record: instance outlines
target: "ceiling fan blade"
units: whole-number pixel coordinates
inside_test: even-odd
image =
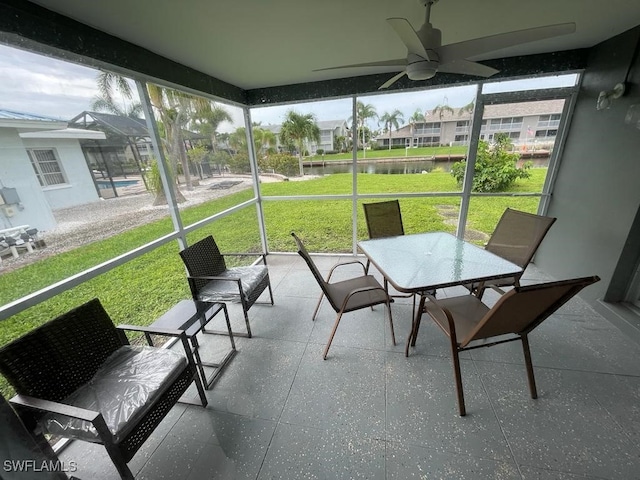
[[[448,63],[455,60],[468,58],[512,46],[567,34],[575,32],[575,23],[565,23],[541,27],[538,27],[489,36],[451,44],[440,47],[437,51],[440,57],[441,63]]]
[[[388,18],[387,21],[389,24],[395,31],[408,50],[408,52],[419,56],[425,59],[429,60],[426,50],[417,34],[409,22],[404,18]]]
[[[357,64],[346,65],[316,69],[313,70],[314,72],[319,71],[339,69],[348,68],[367,67],[384,66],[405,67],[407,63],[406,58],[391,60],[365,63]]]
[[[499,70],[486,66],[480,63],[470,61],[462,59],[453,60],[445,64],[441,64],[438,68],[438,72],[449,73],[472,75],[482,77],[489,77],[499,72]]]
[[[407,73],[405,69],[404,71],[401,72],[392,77],[384,83],[378,88],[379,90],[388,88],[390,86],[405,75]]]

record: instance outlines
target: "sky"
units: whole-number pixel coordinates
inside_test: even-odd
[[[97,82],[98,70],[91,68],[0,44],[0,109],[47,116],[68,120],[86,110],[92,110],[92,104],[98,94]],[[457,109],[468,104],[476,97],[476,86],[468,86],[381,95],[360,96],[358,100],[374,106],[379,116],[397,109],[402,112],[405,125],[415,111],[428,112],[440,104],[447,104]],[[349,120],[352,115],[352,99],[342,99],[289,105],[251,108],[252,121],[265,125],[282,123],[288,110],[292,110],[302,114],[313,113],[317,120]],[[219,132],[230,132],[243,125],[242,108],[226,105],[234,123],[223,124]],[[557,78],[549,80],[535,80],[535,88],[572,84],[570,80],[561,82]],[[523,88],[532,87],[532,80],[507,83]],[[504,87],[505,81],[494,87],[485,86],[485,90],[490,92]],[[375,119],[369,121],[369,127],[376,130],[380,126]]]

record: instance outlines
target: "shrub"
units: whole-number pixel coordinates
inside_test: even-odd
[[[273,154],[263,158],[258,161],[259,166],[261,170],[266,171],[272,170],[276,173],[287,176],[294,176],[299,174],[299,166],[298,159],[291,155],[284,153],[279,154]]]
[[[244,152],[241,152],[228,158],[227,164],[231,172],[236,173],[251,173],[250,164],[248,155]]]
[[[497,133],[494,138],[493,146],[483,140],[479,141],[472,188],[473,192],[498,192],[507,190],[518,178],[530,178],[531,162],[526,162],[521,168],[516,165],[520,154],[509,152],[512,148],[510,137],[503,133]],[[451,173],[460,185],[462,183],[466,166],[466,159],[452,164]]]

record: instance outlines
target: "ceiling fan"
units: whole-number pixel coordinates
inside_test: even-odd
[[[438,72],[472,75],[482,77],[489,77],[496,74],[498,70],[466,59],[507,47],[571,33],[575,32],[575,23],[566,23],[521,30],[474,39],[441,46],[441,30],[434,28],[430,22],[431,6],[439,0],[418,0],[426,9],[425,22],[418,31],[414,30],[406,18],[388,18],[387,21],[407,48],[408,54],[406,58],[317,69],[316,71],[361,67],[384,66],[399,67],[403,69],[378,88],[387,88],[406,74],[410,80],[425,80],[431,78]]]

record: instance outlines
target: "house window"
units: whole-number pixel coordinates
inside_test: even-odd
[[[28,152],[33,168],[41,186],[45,187],[63,184],[67,183],[54,150],[50,149],[30,149]]]

